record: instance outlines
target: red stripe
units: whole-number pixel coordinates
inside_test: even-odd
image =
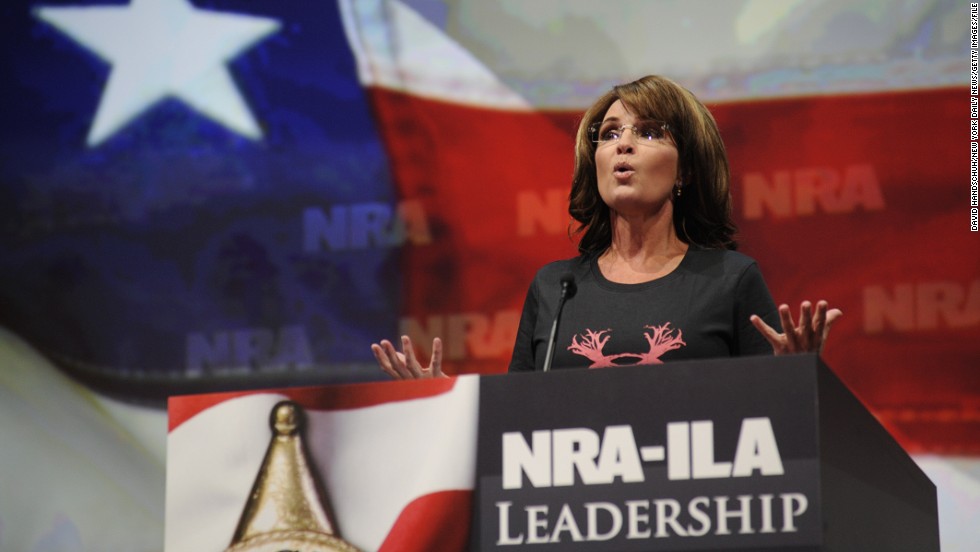
[[[451,391],[455,384],[456,378],[442,378],[427,380],[382,382],[328,386],[287,388],[171,397],[168,404],[169,424],[169,432],[203,411],[225,401],[248,395],[269,393],[285,395],[309,410],[341,410],[361,408],[392,402],[432,397]]]
[[[473,492],[458,490],[439,492],[423,496],[413,501],[403,510],[379,549],[379,552],[461,552],[466,550],[468,542]]]

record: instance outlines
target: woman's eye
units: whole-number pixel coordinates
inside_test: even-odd
[[[615,128],[607,129],[601,132],[600,136],[603,141],[615,140],[619,139],[620,135],[620,130]]]
[[[641,128],[639,133],[642,138],[646,140],[658,140],[664,137],[663,131],[661,127],[657,125],[651,125]]]

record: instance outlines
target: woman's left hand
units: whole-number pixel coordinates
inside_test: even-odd
[[[827,301],[819,301],[814,313],[810,301],[805,301],[801,304],[799,322],[795,325],[792,319],[790,307],[785,304],[781,305],[778,310],[782,327],[783,333],[778,332],[767,324],[758,315],[751,315],[750,320],[755,327],[771,344],[775,355],[812,352],[820,353],[827,339],[832,324],[842,315],[842,311],[838,309],[828,309]]]

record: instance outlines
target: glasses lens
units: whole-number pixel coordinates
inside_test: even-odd
[[[635,125],[618,125],[611,121],[606,123],[596,122],[589,126],[588,131],[590,139],[596,143],[614,142],[619,140],[627,128],[633,132],[635,139],[642,141],[656,141],[663,140],[667,135],[665,123],[655,120],[645,120],[639,122]]]
[[[613,122],[601,123],[603,122],[597,122],[590,126],[590,133],[593,142],[602,143],[612,141],[616,141],[621,137],[623,128]]]
[[[635,130],[638,138],[649,141],[664,139],[664,133],[663,124],[658,121],[649,120],[638,123]]]
[[[601,123],[597,122],[590,125],[588,129],[588,134],[591,141],[597,143],[602,142],[599,135],[599,131]]]

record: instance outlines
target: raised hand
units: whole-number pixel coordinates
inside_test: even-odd
[[[422,367],[415,354],[411,339],[407,336],[401,336],[401,352],[397,351],[392,343],[387,340],[383,340],[378,344],[372,344],[371,349],[381,369],[394,379],[419,379],[449,377],[441,370],[442,354],[442,343],[439,337],[434,338],[432,346],[432,357],[428,367]]]
[[[831,326],[843,313],[838,309],[828,309],[828,302],[820,300],[817,304],[815,313],[809,300],[801,303],[799,321],[796,325],[792,320],[790,307],[784,303],[778,309],[783,333],[778,332],[767,324],[758,315],[751,315],[750,321],[772,346],[775,355],[812,352],[820,353],[826,343]]]

